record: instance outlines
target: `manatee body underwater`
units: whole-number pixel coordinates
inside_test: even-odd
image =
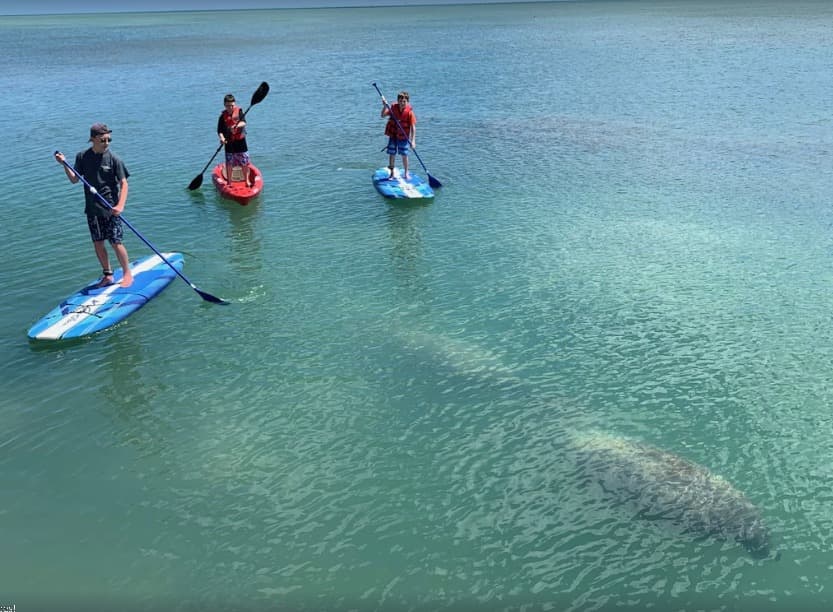
[[[667,521],[690,534],[737,541],[743,545],[751,555],[757,558],[769,557],[770,551],[770,534],[760,512],[748,498],[724,479],[704,467],[672,453],[638,441],[597,432],[574,434],[570,440],[580,474],[600,485],[605,492],[636,507],[639,516],[645,519]]]

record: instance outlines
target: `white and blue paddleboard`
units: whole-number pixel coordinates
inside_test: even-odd
[[[405,179],[402,170],[398,168],[394,168],[394,177],[390,178],[390,170],[386,167],[382,167],[375,171],[373,178],[373,184],[379,193],[388,198],[393,198],[422,199],[434,197],[434,192],[427,181],[412,172],[409,172],[409,178]]]
[[[134,280],[130,287],[122,288],[119,284],[123,274],[120,268],[114,272],[114,284],[98,288],[99,278],[68,297],[31,327],[28,332],[29,339],[52,340],[78,338],[107,329],[125,319],[164,289],[176,276],[174,270],[157,254],[131,262],[131,270]],[[183,268],[184,260],[181,253],[163,253],[164,257],[179,271]]]

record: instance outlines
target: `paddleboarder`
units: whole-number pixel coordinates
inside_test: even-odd
[[[381,96],[383,106],[381,112],[381,117],[388,117],[385,129],[385,135],[389,137],[386,150],[389,156],[390,179],[394,179],[395,155],[399,154],[402,160],[405,180],[410,177],[408,160],[409,150],[409,144],[415,148],[416,144],[416,117],[409,101],[409,92],[402,90],[397,95],[397,104],[390,106],[385,98]]]
[[[105,123],[94,123],[90,129],[90,147],[76,155],[74,167],[85,179],[85,212],[96,255],[102,267],[102,277],[97,286],[104,287],[114,283],[113,272],[105,245],[105,241],[109,241],[123,270],[121,287],[129,287],[133,281],[129,263],[128,253],[123,243],[123,228],[120,216],[127,202],[129,172],[120,158],[109,149],[112,131]],[[56,161],[63,166],[68,179],[74,184],[81,180],[65,163],[65,156],[59,152],[55,152]],[[87,182],[110,204],[109,210],[99,202],[95,193],[88,187]]]
[[[225,148],[226,170],[226,181],[238,180],[232,177],[232,168],[238,166],[243,169],[243,177],[250,186],[253,179],[249,166],[250,161],[246,136],[247,132],[246,128],[245,113],[236,103],[235,96],[230,93],[224,96],[224,109],[218,118],[217,131],[220,142]]]

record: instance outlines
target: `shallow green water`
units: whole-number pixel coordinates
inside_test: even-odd
[[[0,267],[3,392],[0,401],[0,535],[0,602],[24,610],[89,606],[104,609],[609,609],[822,609],[830,606],[831,459],[831,223],[831,8],[827,3],[594,2],[416,8],[254,11],[0,19],[1,87],[7,97],[7,161],[0,170],[5,257]],[[113,127],[113,146],[132,172],[126,217],[159,249],[185,253],[185,273],[199,288],[232,301],[228,308],[208,304],[180,280],[120,326],[81,342],[30,344],[25,332],[42,314],[99,272],[83,219],[81,189],[68,183],[50,155],[84,149],[88,126],[98,120]],[[735,543],[680,534],[585,486],[566,452],[566,432],[586,429],[639,438],[720,473],[759,506],[782,558],[755,561]],[[417,114],[419,156],[444,186],[427,205],[390,204],[372,190],[371,173],[386,161],[375,81],[388,97],[408,88]],[[227,90],[245,104],[263,79],[272,91],[249,115],[251,157],[265,174],[264,196],[246,208],[219,199],[208,179],[197,193],[185,189],[216,149],[215,122]],[[126,241],[132,257],[149,252],[132,234]]]

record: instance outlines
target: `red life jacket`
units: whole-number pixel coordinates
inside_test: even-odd
[[[233,129],[241,119],[241,110],[239,106],[235,106],[230,114],[227,110],[223,110],[223,118],[227,133],[229,135],[228,140],[235,141],[241,140],[245,138],[245,128],[239,129],[236,133]]]
[[[411,126],[416,123],[416,119],[412,111],[412,107],[408,104],[404,110],[400,110],[399,104],[389,105],[391,115],[386,125],[385,132],[386,136],[402,140],[410,140]],[[401,131],[394,120],[395,118],[398,122],[402,129]]]

